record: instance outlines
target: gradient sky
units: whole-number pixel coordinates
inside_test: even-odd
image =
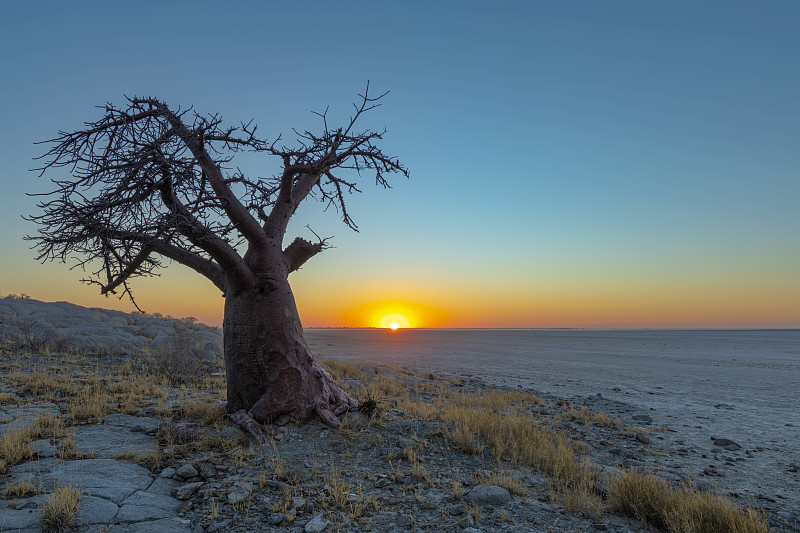
[[[411,179],[397,178],[391,191],[368,185],[347,204],[362,232],[354,233],[318,204],[304,203],[287,238],[310,235],[304,226],[334,237],[334,247],[290,276],[305,326],[375,326],[378,314],[405,313],[413,326],[474,327],[800,327],[800,2],[630,1],[487,2],[475,7],[463,2],[256,2],[5,2],[0,23],[2,44],[0,246],[0,294],[25,292],[36,299],[131,310],[130,304],[100,297],[96,288],[79,284],[81,274],[61,264],[38,265],[22,236],[36,231],[21,215],[35,212],[35,201],[24,193],[47,190],[47,182],[28,171],[45,148],[32,144],[100,117],[94,106],[122,101],[123,95],[156,96],[173,105],[222,114],[232,125],[252,118],[269,138],[319,124],[311,111],[330,107],[333,121],[347,118],[352,101],[370,79],[375,90],[392,92],[363,125],[388,128],[384,150],[398,156],[411,172]],[[223,300],[211,283],[177,264],[153,280],[139,280],[132,286],[143,309],[220,323]],[[242,169],[255,175],[273,173],[276,164],[251,158],[241,161]]]

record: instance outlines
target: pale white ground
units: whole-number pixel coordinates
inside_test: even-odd
[[[776,499],[774,507],[798,512],[800,496],[800,474],[791,471],[792,465],[800,465],[800,331],[536,330],[437,330],[311,329],[305,333],[316,355],[379,362],[415,369],[475,377],[494,384],[523,387],[568,398],[577,395],[585,397],[599,393],[606,399],[622,402],[652,417],[655,425],[668,425],[673,448],[691,447],[697,454],[685,458],[697,471],[712,463],[727,476],[712,481],[733,490]],[[730,438],[744,448],[734,454],[714,449],[711,438]],[[731,469],[719,464],[727,459],[734,459]]]

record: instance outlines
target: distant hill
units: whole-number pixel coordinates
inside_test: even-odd
[[[157,315],[145,315],[98,308],[88,308],[67,302],[46,302],[13,295],[0,299],[0,345],[39,351],[60,352],[90,352],[102,354],[122,354],[140,351],[145,348],[156,349],[177,346],[191,350],[195,355],[212,362],[221,361],[223,356],[222,331],[196,322],[192,319],[179,319]]]

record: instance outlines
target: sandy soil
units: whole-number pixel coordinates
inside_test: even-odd
[[[307,337],[317,355],[346,359],[368,360],[404,367],[478,378],[492,384],[523,387],[568,398],[594,398],[600,393],[603,400],[651,417],[653,425],[665,425],[671,429],[666,435],[669,456],[657,461],[655,467],[670,468],[739,496],[756,498],[761,506],[800,516],[800,385],[800,331],[657,331],[529,330],[362,330],[308,329]],[[712,443],[720,437],[732,440],[743,447],[739,450],[723,450]]]

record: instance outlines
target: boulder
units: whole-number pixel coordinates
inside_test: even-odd
[[[471,503],[475,503],[481,505],[503,505],[511,501],[511,496],[508,490],[505,488],[497,486],[493,486],[477,485],[466,496],[466,500]]]

